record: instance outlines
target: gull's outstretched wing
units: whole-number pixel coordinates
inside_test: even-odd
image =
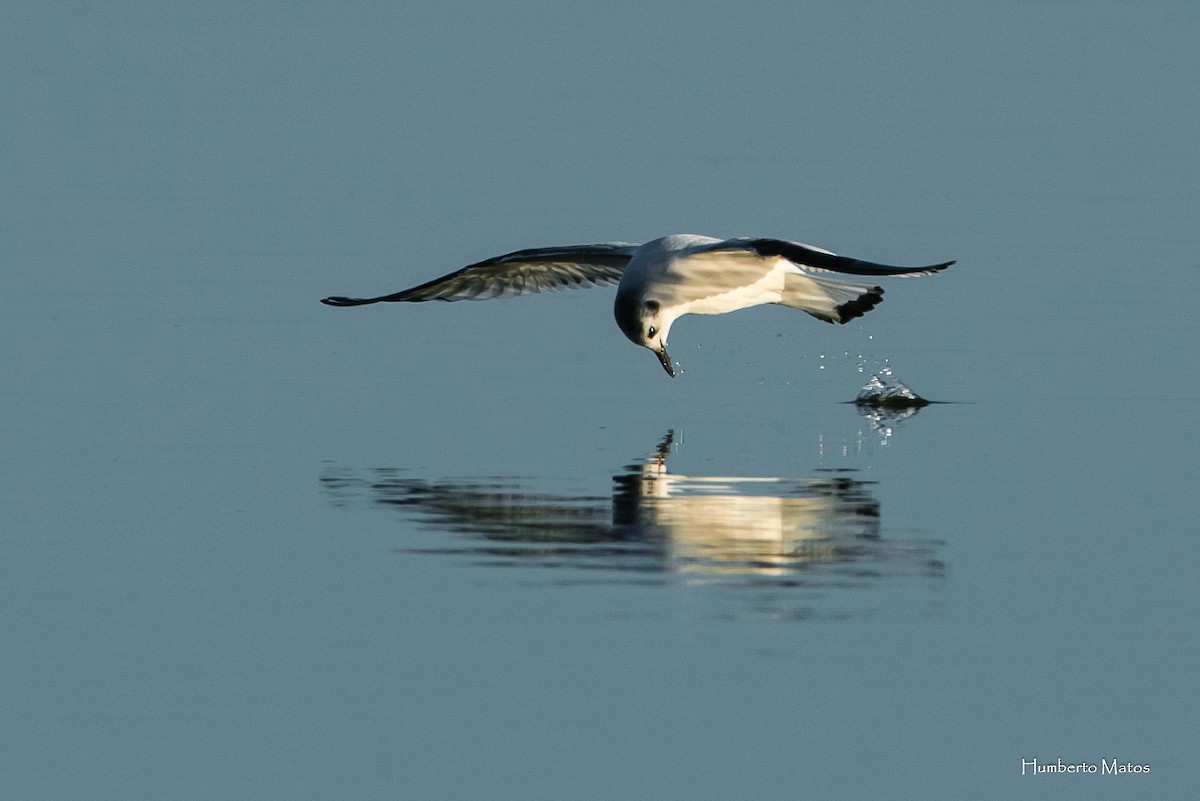
[[[598,244],[526,249],[484,260],[418,286],[389,295],[369,298],[327,297],[320,302],[334,306],[352,306],[383,302],[404,302],[481,300],[572,288],[614,284],[619,282],[626,266],[639,246],[631,243],[603,243]]]
[[[839,256],[829,251],[808,245],[784,240],[753,238],[739,238],[712,244],[703,250],[710,252],[744,250],[765,258],[782,257],[805,270],[813,272],[830,272],[861,276],[886,277],[914,277],[932,274],[954,265],[954,261],[922,267],[900,267],[877,264],[847,257]]]

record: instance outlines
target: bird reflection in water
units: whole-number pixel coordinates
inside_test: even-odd
[[[398,508],[428,531],[453,535],[400,551],[465,556],[481,563],[613,572],[629,581],[632,573],[653,581],[681,575],[691,579],[734,580],[738,577],[784,583],[850,583],[897,576],[941,577],[945,570],[936,552],[941,543],[927,540],[885,540],[880,533],[880,504],[871,494],[872,483],[853,478],[853,471],[828,471],[809,478],[698,477],[673,474],[666,465],[676,438],[669,431],[652,456],[614,476],[611,497],[536,492],[532,482],[509,479],[435,481],[409,477],[399,470],[377,469],[368,477],[329,471],[321,481],[335,502],[347,503],[364,494],[380,504]]]
[[[675,570],[703,573],[750,573],[779,576],[816,562],[851,562],[867,546],[873,550],[881,543],[879,504],[869,493],[867,483],[836,472],[808,479],[729,477],[697,477],[672,474],[666,466],[674,434],[668,433],[655,456],[638,468],[614,477],[613,523],[616,527],[634,532],[639,539],[659,544],[668,564]]]

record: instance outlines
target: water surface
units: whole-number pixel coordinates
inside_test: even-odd
[[[548,4],[421,9],[378,4],[149,5],[115,7],[11,4],[0,39],[0,219],[0,366],[0,510],[0,772],[13,798],[316,798],[1189,798],[1195,785],[1198,548],[1194,522],[1198,324],[1187,296],[1197,277],[1196,8],[1186,3],[1027,4],[800,7],[790,4],[577,8]],[[651,238],[674,232],[788,237],[887,263],[960,262],[938,277],[890,282],[881,308],[843,328],[774,307],[679,322],[671,333],[678,380],[620,337],[603,289],[488,303],[329,310],[319,297],[399,290],[479,259],[527,246]],[[865,413],[850,401],[883,365],[933,404],[907,416]],[[1020,775],[1021,759],[1119,760],[1153,766],[1145,776]]]

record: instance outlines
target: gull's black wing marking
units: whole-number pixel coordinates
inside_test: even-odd
[[[598,244],[526,249],[488,259],[412,288],[388,295],[370,298],[328,297],[320,302],[334,306],[352,306],[383,302],[405,302],[477,300],[514,296],[570,288],[617,284],[627,264],[639,246],[628,243],[603,243]]]
[[[741,238],[714,244],[704,250],[713,251],[744,249],[764,258],[781,257],[807,270],[818,272],[833,272],[851,275],[879,277],[883,276],[912,277],[932,274],[954,265],[954,261],[922,267],[900,267],[877,264],[834,254],[828,251],[800,243],[775,239]]]

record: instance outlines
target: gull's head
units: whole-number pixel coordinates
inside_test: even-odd
[[[674,319],[664,314],[660,302],[654,299],[640,298],[631,295],[618,293],[614,309],[616,320],[621,330],[633,343],[649,349],[655,353],[664,369],[672,377],[676,376],[667,351],[667,334]]]

